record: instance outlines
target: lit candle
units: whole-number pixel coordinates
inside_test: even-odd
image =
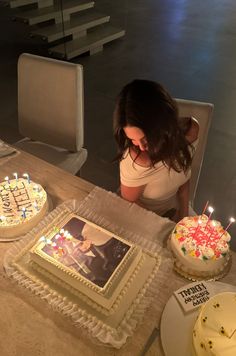
[[[209,213],[210,211],[210,215],[209,215],[205,226],[205,230],[206,229],[210,221],[210,219],[212,215],[212,214],[214,211],[213,207],[209,206],[208,209]]]
[[[213,207],[209,206],[208,210],[210,213],[210,215],[208,217],[208,221],[209,221],[212,215],[212,214],[214,211]]]
[[[24,206],[22,209],[22,216],[25,220],[26,216],[26,209]]]
[[[4,178],[6,182],[10,185],[10,180],[8,176],[7,176]]]
[[[30,183],[30,178],[28,173],[24,173],[22,176],[27,179],[28,183],[29,185]]]
[[[54,242],[53,241],[52,246],[54,250],[58,250],[58,245]]]
[[[41,236],[39,240],[41,242],[46,242],[46,237],[45,236]]]
[[[201,214],[202,216],[204,214],[209,204],[209,201],[207,201],[203,210]]]
[[[18,180],[18,174],[17,173],[13,173],[14,178],[17,180]]]
[[[231,225],[231,224],[235,222],[235,220],[232,216],[229,220],[230,221],[226,228],[225,229],[226,232],[228,229]]]
[[[33,189],[39,193],[40,191],[40,189],[38,185],[34,185]]]
[[[45,236],[41,236],[39,240],[40,242],[44,242],[46,246],[47,245],[51,245],[52,244],[51,240],[46,238]]]

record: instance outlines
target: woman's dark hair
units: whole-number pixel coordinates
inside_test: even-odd
[[[153,165],[161,161],[169,167],[178,172],[182,170],[187,171],[191,164],[192,159],[189,150],[189,144],[186,139],[184,133],[179,124],[178,111],[177,105],[175,101],[165,89],[159,84],[155,82],[147,80],[136,79],[125,86],[119,94],[116,104],[113,117],[113,123],[114,135],[118,145],[118,154],[116,158],[121,160],[126,149],[133,146],[132,141],[127,138],[123,129],[127,126],[137,127],[142,130],[147,141],[149,157]],[[136,145],[137,157],[140,153],[139,149]]]

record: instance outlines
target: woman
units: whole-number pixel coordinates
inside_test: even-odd
[[[191,166],[192,158],[197,142],[199,127],[197,121],[193,118],[179,118],[176,102],[164,88],[156,82],[145,80],[134,80],[123,88],[118,98],[114,113],[114,133],[118,146],[119,151],[117,157],[120,161],[120,178],[121,184],[120,188],[121,196],[128,201],[136,203],[163,216],[167,216],[177,221],[188,215],[189,191],[189,181],[191,174]]]

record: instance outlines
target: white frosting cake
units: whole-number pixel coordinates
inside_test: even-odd
[[[28,179],[20,178],[8,180],[7,178],[4,182],[0,182],[0,237],[4,239],[13,238],[23,235],[34,227],[44,216],[48,210],[48,205],[47,194],[40,184],[36,184]]]
[[[90,334],[101,342],[119,349],[133,333],[137,325],[143,318],[154,297],[158,294],[170,266],[170,260],[161,267],[160,246],[154,243],[125,232],[127,240],[96,225],[79,216],[79,209],[83,208],[79,202],[69,201],[56,208],[40,223],[36,229],[30,231],[25,239],[17,244],[17,251],[12,249],[5,259],[5,267],[8,274],[15,280],[49,303],[55,310],[70,318],[75,326],[85,328]],[[102,216],[96,217],[95,221],[99,220],[103,226],[108,226]],[[85,209],[87,215],[93,219],[93,211]]]
[[[236,293],[225,292],[212,297],[209,301],[205,303],[201,309],[194,327],[193,334],[193,345],[196,356],[205,356],[209,355],[214,356],[236,356]]]
[[[133,291],[141,286],[145,282],[149,272],[154,268],[157,262],[154,257],[148,261],[144,254],[140,248],[76,215],[72,215],[60,226],[41,237],[37,243],[31,250],[31,255],[32,265],[34,269],[49,276],[56,278],[58,283],[63,283],[63,286],[69,290],[73,289],[73,293],[78,296],[86,303],[105,315],[110,315],[114,313],[120,305],[121,300],[125,297],[126,287],[133,283]],[[140,268],[145,268],[145,271],[140,272]],[[138,285],[134,286],[134,279]]]
[[[227,265],[230,256],[229,251],[229,246],[230,236],[227,231],[224,230],[219,221],[210,221],[206,215],[200,216],[186,217],[177,224],[171,235],[170,242],[171,249],[176,259],[175,264],[179,270],[193,277],[202,278],[207,278],[216,277],[220,275]]]
[[[35,262],[34,269],[39,266],[66,283],[67,286],[75,289],[82,297],[86,301],[90,304],[94,302],[103,308],[100,310],[106,314],[112,312],[112,306],[119,296],[122,289],[141,261],[141,249],[114,235],[76,216],[71,216],[63,225],[55,229],[45,236],[42,236],[37,244],[31,249],[31,259]]]

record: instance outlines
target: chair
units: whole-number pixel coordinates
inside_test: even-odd
[[[195,153],[193,158],[191,171],[192,171],[190,182],[190,212],[194,207],[194,201],[200,174],[207,140],[209,128],[210,127],[214,106],[213,104],[195,101],[180,99],[176,99],[179,111],[179,115],[185,117],[191,116],[194,117],[198,120],[200,128],[199,133],[199,142]]]
[[[87,150],[83,148],[84,138],[84,108],[83,85],[83,68],[81,65],[39,56],[25,53],[22,53],[18,60],[18,115],[19,131],[25,138],[15,143],[14,145],[75,175],[81,168],[87,158]]]

